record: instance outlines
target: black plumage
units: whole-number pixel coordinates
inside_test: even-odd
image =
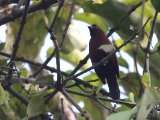
[[[119,99],[120,95],[120,92],[117,81],[117,77],[119,77],[119,69],[117,59],[115,54],[113,55],[112,55],[110,59],[103,64],[99,66],[98,66],[94,69],[97,75],[100,79],[103,84],[106,84],[107,81],[109,89],[111,97],[111,98],[115,99]],[[91,38],[89,44],[89,51],[90,57],[92,64],[95,64],[99,62],[100,62],[105,56],[106,58],[109,53],[99,48],[103,45],[112,45],[110,41],[106,38],[105,34],[97,25],[93,25],[88,27],[89,29]]]

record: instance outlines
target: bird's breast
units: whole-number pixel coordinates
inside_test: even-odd
[[[108,53],[107,53],[102,50],[96,49],[98,50],[96,50],[93,52],[92,53],[90,56],[90,58],[92,62],[93,63],[97,63],[101,61],[104,57],[107,57]]]

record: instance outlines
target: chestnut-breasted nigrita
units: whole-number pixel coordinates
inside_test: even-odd
[[[92,64],[95,64],[100,62],[103,58],[107,57],[112,50],[114,50],[114,47],[109,40],[105,35],[105,34],[101,28],[94,24],[88,27],[89,29],[91,38],[89,44],[89,53]],[[103,84],[106,84],[107,81],[109,89],[110,95],[110,97],[113,99],[119,99],[120,97],[120,92],[119,87],[117,81],[118,76],[119,78],[119,68],[116,55],[114,53],[107,61],[102,64],[98,66],[94,69],[97,75]]]

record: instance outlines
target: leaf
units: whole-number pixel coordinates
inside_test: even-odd
[[[46,107],[44,101],[45,103],[45,99],[44,95],[36,95],[38,96],[34,96],[30,101],[27,107],[27,112],[28,118],[36,117],[37,116],[45,112]]]
[[[95,73],[91,73],[93,74],[90,74],[83,78],[83,80],[88,81],[93,80],[97,80],[99,81],[91,82],[89,83],[91,84],[98,87],[101,83],[98,77]]]
[[[151,0],[151,2],[156,11],[160,12],[160,0]]]
[[[7,59],[0,59],[0,66],[6,66],[7,64]]]
[[[154,47],[153,52],[157,52],[160,53],[160,43],[158,42]]]
[[[27,16],[27,21],[21,37],[23,40],[22,39],[19,43],[18,51],[17,52],[17,56],[22,56],[31,59],[36,58],[39,53],[39,52],[47,34],[47,32],[44,26],[46,24],[44,19],[44,16],[41,11],[37,11],[36,13],[31,14]],[[6,47],[5,45],[6,50],[10,53],[12,49],[12,44],[13,44],[19,29],[19,25],[21,21],[20,17],[18,20],[17,18],[14,22],[10,22],[8,26],[7,27],[7,34]],[[53,15],[53,11],[48,9],[44,12],[49,22]]]
[[[155,30],[154,30],[156,35],[159,41],[160,37],[160,33],[159,35],[160,31],[160,22],[156,22]]]
[[[28,72],[26,68],[22,68],[21,70],[20,68],[20,76],[27,77],[28,76]]]
[[[130,92],[129,95],[129,100],[134,103],[135,103],[134,97],[134,93],[132,92]]]
[[[51,47],[47,50],[47,57],[48,57],[53,53],[54,49],[55,48]]]
[[[103,31],[106,31],[107,26],[106,25],[104,22],[103,18],[95,14],[89,13],[84,13],[86,12],[82,13],[79,13],[75,14],[75,19],[83,21],[88,23],[89,24],[96,24],[101,28],[102,28]]]
[[[54,83],[54,79],[52,78],[55,76],[51,75],[45,75],[47,76],[42,76],[36,79],[36,82],[35,80],[34,84],[38,84],[42,86],[46,86]]]
[[[5,45],[5,43],[0,43],[0,51],[3,50],[3,49]]]
[[[124,60],[121,56],[119,59],[118,57],[118,61],[119,65],[124,67],[129,68],[129,66],[125,59]]]
[[[6,96],[5,91],[1,85],[0,86],[0,105],[2,105],[6,100]]]
[[[149,87],[148,86],[145,90],[143,97],[139,105],[139,111],[138,109],[137,119],[135,120],[146,120],[148,116],[148,115],[154,106],[159,103],[160,98],[160,94],[159,93],[156,89]]]
[[[66,54],[60,53],[61,58],[71,63],[72,65],[77,66],[79,64],[80,60],[83,60],[85,56],[85,54],[79,50],[75,49],[73,51],[68,54]],[[88,61],[87,64],[86,64],[82,67],[83,69],[88,67]]]
[[[142,80],[143,84],[146,86],[150,84],[149,81],[150,83],[149,79],[149,75],[150,74],[146,73],[144,75],[143,73]]]
[[[114,27],[124,15],[126,15],[131,8],[130,7],[116,1],[109,0],[105,2],[102,4],[96,4],[91,1],[84,1],[78,0],[78,3],[84,8],[85,12],[93,13],[102,17],[110,28]],[[131,14],[130,17],[126,18],[125,22],[120,26],[120,30],[117,31],[120,36],[121,37],[125,40],[129,38],[133,33],[133,32],[130,28],[130,26],[132,26],[136,27],[139,23],[138,21],[140,20],[137,14]],[[105,10],[105,14],[104,12]]]
[[[135,97],[137,97],[139,95],[140,85],[139,80],[137,78],[137,74],[135,73],[127,73],[124,77],[119,80],[119,84],[121,85],[127,94],[128,96],[130,92],[133,92]]]

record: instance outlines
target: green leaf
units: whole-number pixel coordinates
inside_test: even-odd
[[[28,72],[26,68],[22,68],[20,71],[20,76],[27,77],[28,76]]]
[[[159,103],[160,98],[160,94],[159,93],[156,89],[149,87],[148,86],[145,90],[143,97],[139,105],[139,108],[137,116],[137,120],[146,120],[148,115],[154,106]]]
[[[160,0],[151,0],[151,2],[156,11],[160,12]]]
[[[86,12],[82,13],[75,14],[75,19],[80,20],[81,20],[88,23],[89,24],[96,24],[101,28],[102,28],[103,31],[106,31],[107,26],[106,26],[105,22],[102,17],[99,16],[95,14],[89,13],[84,13]]]
[[[39,53],[39,52],[47,34],[47,29],[43,26],[47,24],[46,23],[44,19],[43,20],[44,16],[41,11],[37,11],[36,13],[31,14],[27,16],[27,21],[21,37],[23,40],[22,39],[19,43],[18,51],[17,52],[17,56],[22,56],[31,59],[36,58]],[[7,38],[6,45],[5,47],[8,52],[11,52],[12,48],[12,45],[16,37],[17,33],[19,29],[19,25],[21,21],[21,19],[17,19],[13,22],[10,22],[8,26],[7,27],[8,29],[12,29],[7,31]],[[44,13],[49,21],[52,17],[54,15],[52,10],[47,9]]]
[[[45,75],[47,76],[42,76],[36,79],[36,82],[35,80],[34,84],[38,84],[42,86],[46,86],[54,83],[54,79],[52,78],[55,76],[51,75]]]
[[[1,85],[0,86],[0,105],[2,105],[6,100],[6,96],[5,91]]]
[[[158,40],[160,39],[160,33],[159,35],[160,31],[160,22],[156,22],[155,30],[154,30]]]
[[[134,97],[134,93],[132,92],[130,92],[129,95],[129,100],[134,103],[135,103]]]
[[[129,73],[127,74],[122,78],[119,80],[119,83],[124,89],[128,96],[130,92],[133,92],[134,93],[134,97],[137,97],[139,94],[140,87],[139,80],[137,78],[137,73]]]
[[[3,49],[5,45],[5,43],[0,43],[0,51],[3,50]]]
[[[153,52],[157,52],[160,53],[160,42],[158,42],[155,46],[153,50]]]
[[[0,59],[0,66],[6,66],[7,64],[7,59]]]
[[[121,56],[119,59],[118,57],[118,61],[119,65],[124,67],[129,68],[129,66],[125,59],[124,60]]]
[[[144,75],[143,73],[142,80],[143,84],[146,86],[150,84],[149,81],[150,83],[149,79],[149,75],[150,74],[146,73]]]
[[[136,107],[131,110],[120,112],[110,115],[106,120],[130,120],[134,118],[137,111],[137,108]]]
[[[109,27],[111,28],[115,26],[123,16],[125,16],[131,8],[130,7],[116,1],[110,0],[107,1],[102,4],[96,4],[91,1],[83,1],[78,0],[78,2],[84,9],[86,13],[88,13],[87,12],[96,14],[102,17],[105,21],[108,26]],[[137,27],[138,23],[139,25],[139,19],[138,15],[134,14],[131,14],[130,17],[126,18],[125,22],[120,26],[120,30],[117,31],[120,36],[125,40],[129,38],[133,33],[133,31],[129,28],[132,26]]]
[[[83,78],[83,80],[88,81],[93,80],[97,80],[99,81],[91,82],[89,83],[91,84],[98,87],[101,83],[98,77],[95,73],[91,73],[93,74],[90,74]]]
[[[34,97],[30,100],[30,101],[27,107],[27,112],[28,118],[30,118],[34,117],[39,116],[39,115],[44,113],[46,109],[45,103],[45,99],[44,95],[38,95]]]
[[[68,54],[60,53],[60,57],[65,60],[71,63],[72,65],[77,66],[79,64],[80,60],[83,60],[85,56],[85,54],[79,50],[75,49],[73,51]],[[88,67],[88,61],[87,64],[86,64],[82,67],[83,69]]]

